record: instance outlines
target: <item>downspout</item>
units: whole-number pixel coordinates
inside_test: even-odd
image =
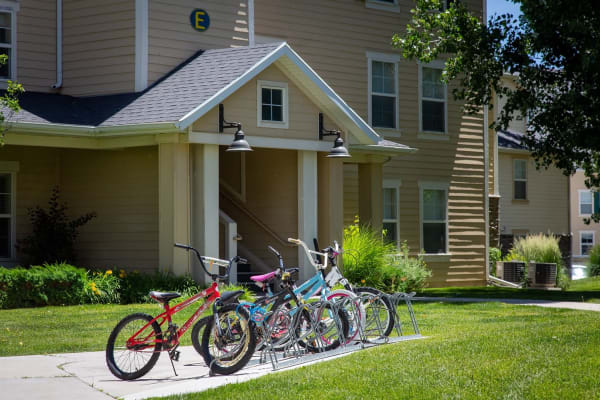
[[[254,47],[255,45],[255,40],[254,17],[254,0],[247,0],[247,5],[248,31],[248,35],[249,47]]]
[[[57,0],[56,3],[56,83],[52,84],[52,89],[57,89],[61,87],[63,83],[62,58],[62,0]]]
[[[484,210],[485,232],[485,251],[484,260],[485,258],[486,281],[490,279],[489,250],[489,174],[489,126],[488,105],[484,105],[483,110],[483,119],[484,127],[483,131],[484,135],[483,141],[484,149]],[[483,9],[483,19],[484,26],[487,26],[487,6],[486,1],[482,1]],[[498,163],[496,159],[494,163]]]

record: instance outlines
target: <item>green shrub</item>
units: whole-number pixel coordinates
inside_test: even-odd
[[[513,248],[506,258],[505,261],[524,261],[528,265],[529,261],[534,261],[540,263],[555,263],[557,266],[557,286],[566,289],[569,283],[569,279],[564,264],[560,250],[558,239],[553,236],[541,234],[536,234],[517,239],[514,243]]]
[[[88,271],[88,277],[84,291],[84,303],[120,304],[121,298],[120,288],[121,282],[120,278],[114,275],[112,270],[108,270],[103,272],[99,271]]]
[[[87,281],[87,275],[85,270],[66,264],[58,264],[39,266],[35,266],[29,269],[21,268],[7,269],[0,266],[0,308],[8,308],[29,307],[51,305],[70,305],[81,304],[84,296],[84,291]]]
[[[388,292],[401,291],[405,292],[414,290],[424,287],[426,281],[431,274],[422,258],[409,257],[409,250],[407,245],[403,242],[399,255],[396,245],[384,242],[381,232],[374,231],[371,227],[359,224],[358,218],[352,224],[344,229],[344,246],[343,261],[345,278],[355,285],[373,287]]]
[[[202,290],[190,276],[176,276],[172,274],[163,272],[156,272],[151,274],[147,274],[135,272],[128,273],[123,270],[119,270],[120,288],[120,300],[122,304],[153,302],[148,295],[151,290],[162,291],[174,291],[182,293],[196,292]]]
[[[502,259],[501,250],[498,248],[494,247],[490,247],[489,250],[489,260],[490,272],[492,276],[496,276],[496,263]]]
[[[591,249],[589,254],[590,256],[588,264],[588,277],[596,276],[600,276],[600,245],[596,245]]]
[[[59,189],[54,187],[46,210],[38,206],[28,209],[29,216],[33,231],[25,238],[17,242],[17,248],[26,258],[28,265],[39,265],[47,263],[74,263],[76,259],[75,250],[75,241],[78,235],[78,229],[95,217],[95,213],[88,213],[73,220],[69,219],[66,212],[68,208],[66,203],[59,203]]]

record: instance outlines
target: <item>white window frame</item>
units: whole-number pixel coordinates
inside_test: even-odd
[[[529,171],[527,159],[519,158],[513,158],[513,172],[512,176],[513,188],[512,186],[513,194],[512,199],[519,201],[519,200],[523,201],[528,199],[528,169]],[[523,199],[519,198],[519,199],[516,198],[515,183],[517,181],[521,182],[525,182],[525,198]],[[525,162],[525,178],[516,178],[515,174],[516,174],[516,162]]]
[[[20,6],[18,2],[0,0],[0,12],[7,12],[11,14],[11,45],[0,44],[1,48],[11,48],[10,67],[10,76],[7,78],[0,77],[0,88],[6,89],[8,80],[15,81],[17,80],[17,18],[16,14],[19,10]]]
[[[399,247],[400,245],[400,194],[401,180],[397,179],[385,179],[383,182],[383,189],[394,189],[395,193],[396,219],[385,219],[382,212],[382,223],[394,223],[396,226],[396,231],[397,235],[396,240],[396,246]]]
[[[400,12],[400,7],[397,0],[390,2],[378,0],[365,0],[365,7],[368,8],[382,11],[386,11],[398,13]]]
[[[11,174],[11,210],[10,214],[0,214],[0,217],[9,217],[11,220],[10,226],[11,232],[10,255],[8,258],[4,257],[0,257],[0,261],[14,261],[16,258],[16,252],[15,248],[16,240],[16,185],[17,173],[19,170],[19,163],[14,161],[0,161],[0,173],[5,174]]]
[[[429,63],[418,63],[418,98],[419,106],[418,104],[419,114],[419,138],[426,139],[437,139],[441,137],[443,138],[448,136],[448,112],[447,85],[444,83],[444,99],[442,100],[435,98],[423,97],[422,93],[423,89],[423,68],[440,69],[444,69],[446,63],[442,60],[435,60]],[[436,131],[427,131],[423,129],[423,109],[422,102],[425,101],[444,102],[444,132]]]
[[[422,253],[429,256],[432,255],[449,255],[449,231],[448,208],[448,203],[449,183],[443,182],[419,182],[419,206],[420,244],[420,249],[424,252],[424,233],[423,226],[425,222],[429,222],[446,223],[446,233],[445,231],[446,238],[445,243],[446,247],[444,253]],[[423,194],[424,190],[443,190],[445,193],[446,203],[445,216],[445,220],[432,220],[424,221],[424,211]]]
[[[588,217],[592,215],[594,210],[594,198],[593,193],[591,190],[585,189],[581,189],[579,190],[578,191],[578,213],[580,217]],[[581,213],[582,197],[582,193],[590,193],[591,197],[591,207],[592,213],[586,214],[588,213],[584,214]],[[586,203],[584,204],[588,204],[590,203]]]
[[[288,89],[288,84],[285,82],[281,82],[261,80],[257,80],[257,126],[260,127],[270,128],[289,129],[289,112]],[[282,104],[283,108],[282,113],[282,117],[283,121],[266,121],[262,120],[262,88],[269,89],[277,89],[282,90]]]
[[[592,248],[595,244],[595,232],[593,231],[579,231],[579,245],[580,255],[583,256],[589,256],[589,254],[584,254],[583,249],[583,235],[586,234],[591,234],[592,236],[592,241],[591,246]]]
[[[372,52],[368,52],[366,53],[368,64],[368,118],[368,122],[370,126],[377,130],[395,132],[399,132],[399,91],[398,66],[401,56],[397,54],[380,53]],[[373,126],[372,119],[372,95],[391,97],[395,97],[395,108],[394,112],[395,118],[395,128]],[[392,95],[388,93],[372,92],[372,64],[374,61],[394,64],[395,93]]]

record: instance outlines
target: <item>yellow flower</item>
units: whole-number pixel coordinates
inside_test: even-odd
[[[361,282],[363,284],[367,283],[366,282],[365,279],[362,279]]]
[[[23,342],[20,341],[19,344],[21,346],[23,346]]]
[[[107,275],[111,275],[112,274],[112,270],[108,270],[104,273]]]
[[[125,278],[126,276],[126,272],[123,270],[121,270],[119,276],[121,278]]]

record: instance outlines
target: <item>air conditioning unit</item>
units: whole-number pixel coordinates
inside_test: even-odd
[[[516,283],[523,283],[525,276],[525,272],[526,266],[524,262],[498,262],[497,265],[496,273],[499,278],[509,282]]]
[[[557,271],[557,265],[554,263],[541,263],[529,262],[528,276],[529,280],[532,287],[555,287],[556,283]]]

